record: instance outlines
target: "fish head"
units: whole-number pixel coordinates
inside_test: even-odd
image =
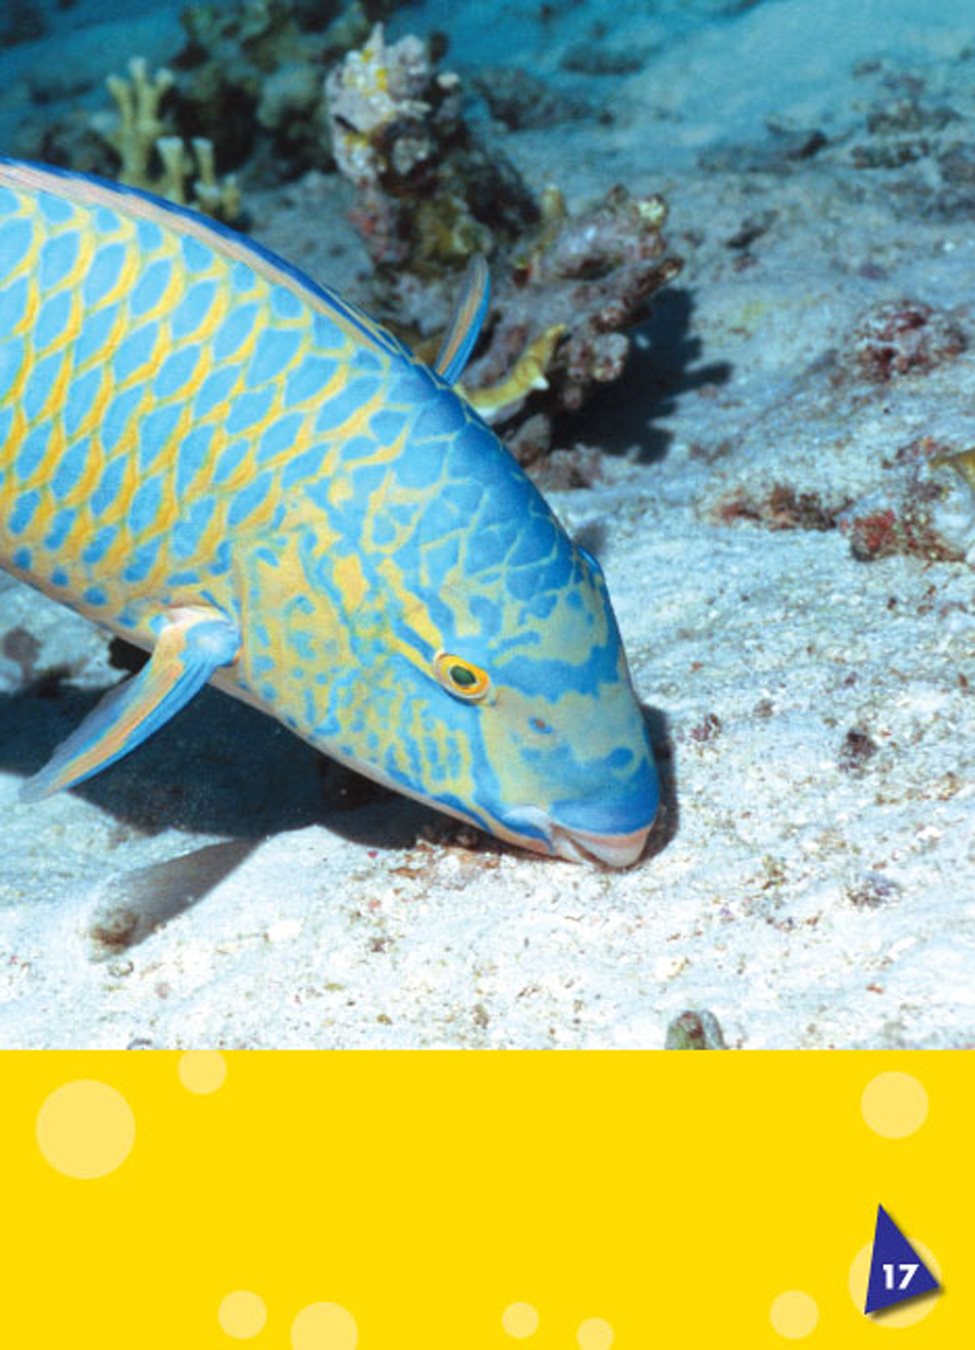
[[[632,685],[625,654],[600,567],[582,550],[574,550],[571,577],[558,596],[548,595],[531,616],[521,604],[512,630],[503,631],[504,604],[498,606],[499,631],[491,638],[474,633],[437,650],[431,664],[437,690],[431,690],[430,715],[466,735],[471,788],[466,805],[475,821],[501,838],[537,852],[615,867],[625,867],[639,860],[659,805],[659,784],[646,724]]]
[[[425,533],[421,521],[400,553],[386,555],[376,570],[380,604],[361,607],[352,625],[373,624],[369,644],[372,748],[363,747],[357,767],[394,787],[505,840],[541,853],[614,867],[629,866],[640,858],[659,803],[658,779],[644,717],[635,694],[603,573],[595,559],[571,542],[543,499],[512,458],[499,448],[505,462],[481,482],[470,512],[454,511],[455,529],[444,529],[444,487]]]

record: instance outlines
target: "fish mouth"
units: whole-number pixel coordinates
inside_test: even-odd
[[[567,830],[553,823],[551,837],[554,850],[558,856],[571,860],[598,864],[613,869],[627,868],[635,864],[642,856],[651,827],[648,825],[630,833],[613,835],[599,834],[578,830]]]
[[[606,868],[621,869],[634,865],[642,856],[653,821],[629,832],[615,833],[589,831],[560,824],[539,808],[525,807],[506,815],[503,836],[525,848],[568,860]],[[530,835],[517,827],[527,825],[533,828]]]

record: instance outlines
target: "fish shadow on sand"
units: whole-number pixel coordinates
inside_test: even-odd
[[[315,824],[324,824],[344,837],[378,848],[402,848],[414,841],[421,826],[436,814],[429,809],[393,794],[327,759],[272,719],[215,690],[205,689],[162,729],[120,762],[71,789],[134,831],[151,836],[172,828],[196,835],[217,835],[254,840]],[[0,768],[26,778],[40,769],[58,745],[85,718],[106,691],[77,689],[62,681],[63,671],[46,671],[14,693],[0,694]],[[31,809],[43,812],[43,802]]]
[[[421,837],[449,840],[466,827],[414,801],[391,792],[327,759],[269,718],[213,690],[205,690],[165,728],[121,762],[72,789],[137,834],[149,836],[173,829],[192,835],[227,836],[173,858],[106,877],[99,905],[89,924],[93,960],[117,956],[138,945],[163,924],[193,907],[247,859],[266,837],[318,823],[349,841],[377,850],[413,848]],[[105,691],[76,689],[62,682],[62,671],[48,671],[15,693],[0,695],[0,768],[26,777],[38,770],[60,742],[89,712]],[[677,830],[678,814],[667,720],[656,709],[643,709],[661,774],[661,807],[640,866],[667,848]],[[475,832],[469,846],[495,851],[505,847]],[[43,802],[28,809],[42,813]]]
[[[374,849],[408,849],[437,822],[436,812],[393,794],[326,758],[269,718],[215,690],[206,690],[133,754],[71,790],[117,821],[122,831],[150,837],[172,829],[194,836],[223,835],[225,840],[193,848],[175,858],[106,876],[98,906],[88,926],[94,960],[112,957],[138,945],[163,924],[198,904],[269,836],[318,824],[345,838]],[[26,778],[41,768],[57,745],[90,712],[106,690],[80,690],[62,682],[65,672],[54,670],[43,673],[15,693],[0,695],[0,768]],[[38,813],[38,829],[43,829],[44,802],[25,808]]]
[[[454,823],[437,811],[387,789],[327,758],[270,718],[215,690],[204,689],[186,709],[126,758],[70,790],[138,833],[151,836],[173,828],[193,835],[218,835],[255,842],[276,834],[318,824],[355,843],[380,850],[412,847],[420,835],[440,834]],[[106,691],[77,689],[61,681],[61,671],[47,671],[14,693],[0,694],[0,769],[27,778],[46,762],[59,742],[80,724]],[[661,812],[651,838],[654,853],[663,850],[676,833],[677,809],[670,736],[663,713],[645,705],[642,709],[661,775]],[[43,812],[43,802],[30,809]]]
[[[648,319],[630,331],[631,346],[623,376],[597,393],[581,410],[556,427],[556,444],[580,443],[597,446],[607,454],[623,454],[637,446],[636,463],[649,464],[665,458],[672,439],[672,433],[654,425],[657,420],[675,414],[677,396],[706,386],[719,386],[728,382],[734,370],[728,361],[699,364],[703,349],[700,339],[692,334],[693,292],[685,288],[669,287],[655,297]]]

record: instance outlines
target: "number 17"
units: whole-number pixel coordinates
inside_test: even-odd
[[[907,1288],[919,1267],[919,1263],[900,1263],[896,1268],[901,1272],[900,1282],[897,1287],[901,1292]],[[895,1278],[894,1274],[895,1268],[894,1264],[884,1264],[882,1268],[884,1273],[884,1284],[886,1289],[893,1290],[895,1286]]]

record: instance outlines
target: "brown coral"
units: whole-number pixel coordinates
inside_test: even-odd
[[[969,451],[958,454],[925,438],[903,448],[886,474],[884,485],[845,508],[836,518],[840,529],[849,539],[853,556],[862,561],[870,561],[902,553],[930,561],[961,561],[975,544],[975,500]]]
[[[762,525],[772,530],[797,529],[819,531],[827,531],[836,527],[838,513],[841,508],[827,506],[816,493],[802,493],[785,484],[775,484],[764,497],[756,498],[740,488],[721,500],[714,509],[714,516],[721,523],[744,521]]]
[[[880,383],[911,373],[922,372],[956,356],[966,350],[967,340],[964,333],[952,316],[914,299],[901,299],[881,304],[861,318],[854,335],[853,356],[861,374],[870,381]]]
[[[250,179],[274,182],[290,179],[310,170],[331,168],[331,151],[324,109],[324,77],[329,65],[366,38],[374,21],[394,7],[390,0],[239,0],[234,5],[194,4],[184,10],[181,19],[188,41],[173,63],[177,79],[174,113],[181,135],[205,135],[213,141],[220,164],[235,168],[247,162]]]
[[[474,252],[491,255],[494,293],[483,352],[464,377],[464,391],[485,416],[506,420],[578,409],[594,389],[621,376],[630,346],[624,329],[641,319],[650,296],[679,273],[681,261],[667,254],[662,232],[667,206],[654,194],[634,196],[620,185],[580,213],[570,214],[557,188],[546,188],[537,201],[509,163],[479,142],[461,117],[460,82],[454,74],[437,72],[427,47],[412,37],[388,46],[379,26],[364,48],[349,55],[328,79],[327,94],[336,162],[358,188],[354,219],[379,270],[381,286],[376,306],[415,345],[437,334],[446,323],[459,281],[458,270]],[[551,436],[535,422],[530,442],[534,448]]]
[[[333,147],[339,169],[356,185],[358,198],[354,218],[378,267],[395,266],[421,276],[434,277],[447,268],[460,268],[474,253],[488,253],[512,239],[538,216],[535,202],[512,167],[480,145],[460,115],[460,80],[451,72],[436,72],[427,44],[412,35],[387,45],[382,25],[377,25],[365,46],[351,53],[327,76],[326,95]]]
[[[566,335],[549,359],[545,373],[550,392],[543,398],[547,408],[575,411],[596,388],[621,376],[629,350],[629,339],[622,330],[639,320],[651,295],[680,272],[681,261],[667,255],[661,228],[666,218],[666,206],[659,196],[634,197],[618,185],[602,200],[577,215],[569,215],[559,195],[549,190],[543,200],[543,223],[515,253],[510,272],[497,278],[495,318],[486,352],[464,378],[478,405],[477,390],[500,383],[521,354],[548,333],[559,329]],[[515,414],[533,387],[525,386],[518,401],[495,409],[504,418]]]

